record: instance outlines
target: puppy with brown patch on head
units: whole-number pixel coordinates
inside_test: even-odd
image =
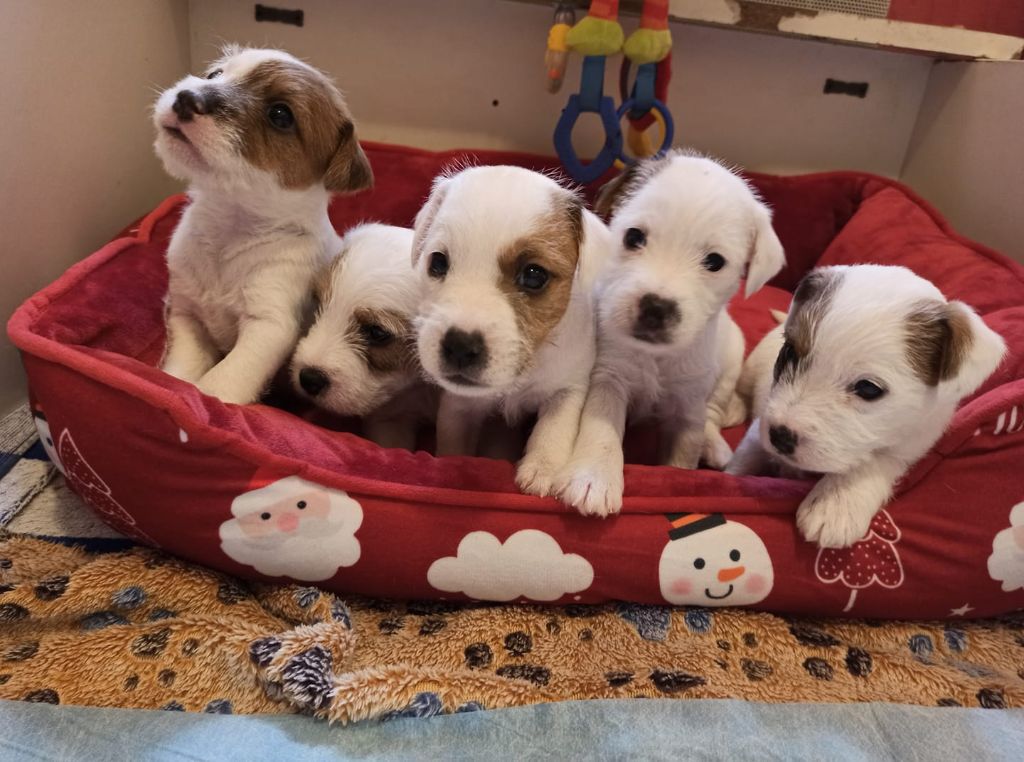
[[[377,224],[363,224],[346,232],[339,255],[322,269],[313,286],[317,311],[314,324],[300,341],[292,358],[291,377],[295,390],[322,409],[344,416],[362,416],[364,435],[381,446],[414,449],[419,424],[435,419],[437,394],[422,381],[412,324],[423,290],[422,280],[409,263],[413,232],[409,229]]]
[[[160,95],[154,107],[155,149],[170,174],[188,182],[190,201],[172,237],[167,254],[170,279],[166,310],[167,346],[161,367],[171,375],[197,384],[201,391],[229,403],[253,403],[294,349],[311,292],[311,279],[339,242],[326,213],[330,193],[357,191],[372,185],[371,169],[356,139],[353,122],[341,94],[325,75],[286,53],[273,50],[231,48],[201,77],[189,75]]]
[[[474,167],[437,178],[426,204],[416,218],[412,262],[428,285],[416,322],[418,356],[428,376],[443,388],[437,423],[438,455],[475,455],[483,421],[492,413],[500,413],[509,423],[536,412],[538,417],[517,470],[516,482],[524,492],[549,495],[553,477],[568,457],[575,439],[594,355],[594,318],[591,298],[592,278],[608,253],[610,241],[604,223],[583,208],[580,198],[548,177],[516,166]]]
[[[627,419],[652,419],[660,423],[663,461],[679,468],[695,469],[702,457],[707,464],[723,469],[732,452],[720,434],[720,426],[743,420],[731,403],[744,352],[743,334],[725,309],[747,271],[746,294],[750,296],[784,265],[783,249],[771,226],[771,213],[742,178],[714,160],[680,150],[663,158],[641,162],[612,181],[598,200],[598,210],[611,213],[610,227],[617,251],[596,284],[599,322],[598,354],[572,460],[556,480],[559,497],[585,514],[604,516],[620,511],[623,494],[623,437]]]
[[[726,471],[736,474],[763,473],[776,463],[789,472],[823,475],[798,508],[797,525],[803,537],[824,547],[846,547],[863,538],[874,516],[890,498],[895,484],[931,447],[944,432],[960,400],[975,391],[997,368],[1005,352],[1005,343],[967,304],[947,300],[933,284],[900,266],[861,265],[827,267],[812,271],[799,283],[786,322],[768,334],[748,358],[737,389],[748,398],[756,417]]]

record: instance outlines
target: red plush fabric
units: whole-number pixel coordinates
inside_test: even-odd
[[[849,551],[821,553],[798,536],[792,516],[810,483],[639,465],[641,454],[627,467],[624,514],[604,521],[580,517],[552,500],[518,494],[511,463],[480,458],[435,458],[425,452],[383,450],[352,434],[318,427],[285,410],[265,405],[228,406],[155,369],[163,347],[162,303],[167,277],[163,255],[185,199],[173,197],[144,219],[136,231],[105,246],[24,304],[10,320],[9,335],[22,350],[32,392],[69,482],[106,521],[129,534],[192,560],[246,577],[308,580],[337,591],[403,598],[480,598],[556,602],[626,600],[643,603],[748,604],[779,612],[914,617],[985,616],[1024,607],[1024,505],[1024,478],[1024,270],[998,254],[961,238],[926,204],[897,183],[855,172],[786,177],[750,176],[775,211],[775,223],[790,263],[769,287],[749,300],[735,299],[731,308],[751,346],[774,324],[768,308],[785,308],[797,280],[815,264],[871,262],[905,264],[973,306],[1008,340],[1012,354],[984,389],[964,404],[936,449],[909,474],[868,538]],[[436,153],[374,144],[366,146],[378,181],[374,190],[333,203],[330,217],[340,231],[367,219],[409,225],[426,195],[433,175],[465,152]],[[545,157],[479,151],[474,160],[552,170],[556,162]],[[235,534],[245,535],[267,554],[246,557]],[[316,510],[337,522],[317,525],[311,517]],[[697,523],[676,514],[712,514]],[[703,558],[703,577],[693,571],[696,558]],[[742,431],[726,433],[734,444]]]

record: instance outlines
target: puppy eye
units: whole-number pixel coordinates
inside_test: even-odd
[[[215,69],[207,74],[205,78],[208,80],[212,80],[219,76],[223,73],[223,69]]]
[[[866,379],[860,379],[850,388],[853,393],[865,401],[876,401],[885,395],[888,391],[871,381]]]
[[[702,262],[704,268],[711,272],[718,272],[726,265],[726,261],[724,257],[716,252],[712,252],[705,256]]]
[[[436,279],[443,279],[449,271],[450,264],[448,256],[442,252],[433,252],[430,256],[428,271],[429,276]]]
[[[294,116],[289,106],[283,103],[275,103],[270,106],[267,113],[267,117],[272,126],[279,130],[284,131],[290,130],[294,127],[295,121]]]
[[[704,568],[706,564],[705,560],[702,558],[698,558],[694,560],[693,564],[696,569],[700,570]]]
[[[260,518],[265,521],[270,519],[272,514],[268,512],[264,512],[260,514]]]
[[[777,357],[773,373],[773,381],[777,383],[784,369],[789,366],[797,363],[798,357],[793,346],[789,341],[785,341]]]
[[[360,332],[367,343],[373,346],[379,346],[387,343],[393,338],[393,334],[389,331],[378,325],[374,324],[364,324],[360,326]]]
[[[646,233],[642,230],[638,228],[628,228],[624,235],[623,244],[629,251],[634,251],[642,247],[646,244]]]
[[[517,277],[517,283],[519,287],[529,292],[538,292],[544,288],[549,280],[549,273],[541,266],[534,264],[529,264],[520,271]]]

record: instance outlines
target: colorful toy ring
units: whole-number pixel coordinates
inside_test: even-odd
[[[667,152],[673,143],[674,135],[674,123],[670,112],[665,104],[658,100],[654,100],[649,113],[653,115],[655,123],[659,124],[662,129],[661,146],[656,151],[647,133],[647,127],[643,130],[636,130],[631,124],[627,131],[627,138],[628,146],[635,156],[628,156],[621,151],[614,165],[620,169],[633,164],[640,159],[661,155]],[[634,107],[634,102],[631,98],[622,103],[618,110],[619,121]]]

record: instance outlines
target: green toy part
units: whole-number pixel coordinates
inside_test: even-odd
[[[576,52],[586,56],[609,56],[617,54],[622,48],[624,40],[624,33],[618,21],[612,21],[588,15],[574,25],[567,34],[566,41],[569,47]]]
[[[630,34],[623,44],[623,54],[636,65],[660,62],[672,51],[672,41],[671,34],[668,29],[656,29],[638,28]]]

